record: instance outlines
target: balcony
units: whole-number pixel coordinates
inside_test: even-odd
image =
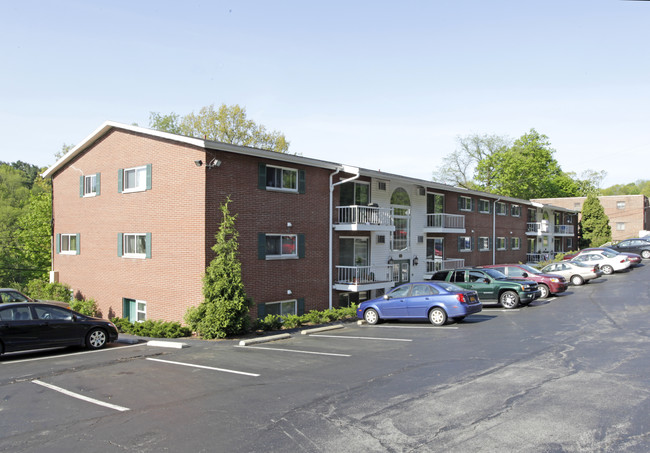
[[[547,220],[543,222],[527,222],[527,229],[526,234],[530,236],[530,235],[535,236],[539,236],[549,233],[549,225]]]
[[[464,259],[452,259],[427,259],[426,262],[427,270],[426,268],[426,273],[432,273],[440,270],[455,269],[460,268],[465,266]]]
[[[340,231],[385,231],[390,232],[395,230],[393,223],[393,212],[391,208],[381,208],[374,206],[354,206],[340,206],[336,207],[337,213],[337,220],[335,220],[334,229]]]
[[[555,225],[554,228],[554,234],[558,236],[574,236],[574,226],[572,225]]]
[[[526,259],[527,263],[534,264],[554,260],[556,255],[559,252],[540,252],[536,253],[526,253]]]
[[[334,285],[334,289],[342,291],[351,291],[356,292],[391,287],[396,283],[393,279],[393,269],[391,265],[374,265],[372,266],[336,266],[336,275]]]
[[[427,214],[427,224],[424,229],[424,233],[466,233],[465,224],[465,216],[462,215],[439,213]]]

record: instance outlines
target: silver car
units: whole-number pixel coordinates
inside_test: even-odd
[[[581,285],[591,280],[602,276],[603,272],[597,266],[580,263],[572,261],[561,261],[563,262],[552,263],[541,269],[541,273],[548,273],[557,274],[562,276],[576,286]]]

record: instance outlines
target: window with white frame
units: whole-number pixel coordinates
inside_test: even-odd
[[[512,204],[511,207],[511,216],[514,217],[520,217],[521,215],[521,207],[520,205]]]
[[[626,228],[625,229],[626,223],[624,222],[617,222],[616,225],[616,230],[619,231],[624,231]]]
[[[496,240],[496,249],[499,250],[506,250],[506,238],[504,237],[497,237]]]
[[[460,236],[459,239],[459,251],[462,252],[468,252],[472,251],[472,238],[469,236]]]
[[[288,258],[294,258],[298,256],[297,246],[298,244],[297,239],[297,235],[293,234],[288,235],[284,234],[266,234],[265,238],[266,242],[266,249],[265,256],[267,259]]]
[[[298,170],[289,168],[278,167],[267,165],[266,168],[266,187],[269,189],[281,190],[294,192],[298,192]]]
[[[126,233],[122,235],[122,254],[121,256],[129,258],[147,258],[150,254],[150,234],[134,233]]]
[[[514,250],[519,250],[521,246],[521,239],[518,237],[512,237],[511,240],[511,249]]]
[[[490,238],[488,237],[479,237],[478,240],[478,247],[479,251],[486,251],[490,250]]]
[[[502,202],[496,202],[495,210],[497,215],[507,215],[507,207],[506,203]]]
[[[478,209],[480,213],[489,213],[490,211],[490,204],[489,200],[479,199],[478,204]]]
[[[145,165],[143,166],[121,169],[118,174],[119,178],[118,184],[119,186],[119,190],[124,193],[144,191],[150,189],[151,173],[151,165]]]
[[[147,303],[146,301],[127,298],[123,298],[123,318],[129,319],[128,320],[133,323],[136,322],[143,322],[147,320]]]
[[[459,209],[462,211],[471,211],[472,209],[472,200],[470,197],[460,196],[459,199]]]
[[[276,315],[280,316],[293,315],[297,315],[297,300],[293,299],[295,300],[290,300],[274,302],[270,302],[265,304],[265,315]]]
[[[84,197],[88,197],[95,196],[99,195],[100,181],[100,175],[98,172],[97,174],[85,175],[81,177],[81,185],[82,183],[81,195]]]
[[[618,201],[616,204],[617,209],[625,209],[626,205],[626,202],[624,201]]]
[[[79,253],[79,234],[59,234],[59,250],[61,254],[68,254],[75,255]]]

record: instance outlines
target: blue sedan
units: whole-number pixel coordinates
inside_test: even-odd
[[[357,309],[357,317],[364,320],[369,324],[373,325],[384,319],[428,319],[434,326],[443,326],[449,318],[459,322],[468,315],[480,312],[483,308],[476,291],[464,289],[451,283],[441,282],[423,282],[419,283],[410,283],[399,286],[380,298],[362,302]]]

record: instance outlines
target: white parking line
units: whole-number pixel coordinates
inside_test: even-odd
[[[131,409],[109,403],[108,403],[73,392],[51,384],[49,384],[39,380],[33,380],[32,382],[39,385],[75,398],[88,402],[101,406],[113,409],[119,411],[128,411]]]
[[[253,346],[242,346],[236,345],[236,347],[247,349],[258,349],[275,351],[288,352],[292,352],[306,354],[321,355],[343,357],[352,357],[348,354],[332,353],[320,352],[300,350],[290,349],[276,348]]]
[[[165,363],[178,365],[197,368],[206,369],[215,371],[219,371],[229,373],[250,376],[254,377],[258,377],[261,375],[257,374],[244,372],[233,370],[219,368],[206,366],[202,365],[185,363],[181,362],[171,361],[153,358],[147,358],[147,360],[155,361]]]
[[[395,339],[389,338],[367,337],[356,336],[336,335],[329,335],[313,334],[309,337],[321,337],[334,338],[353,339],[372,340],[389,341],[393,341],[412,342],[412,339]]]
[[[53,356],[41,357],[26,359],[17,360],[13,360],[9,362],[2,362],[2,365],[8,365],[16,363],[20,363],[33,361],[63,358],[79,355],[95,353],[112,351],[113,350],[121,350],[121,349],[139,346],[146,346],[146,344],[138,344],[126,346],[118,347],[96,350],[79,352]],[[17,353],[10,353],[3,356],[6,357],[11,357],[11,354],[19,354]],[[23,354],[29,351],[22,351],[19,353]],[[32,350],[35,351],[47,351],[45,350]],[[58,349],[64,349],[62,348],[55,348]]]
[[[385,328],[408,329],[421,329],[438,330],[442,330],[459,329],[459,327],[455,326],[436,327],[428,326],[400,326],[394,325],[396,326],[379,325],[379,326],[376,325],[372,326],[363,326],[363,328]]]

